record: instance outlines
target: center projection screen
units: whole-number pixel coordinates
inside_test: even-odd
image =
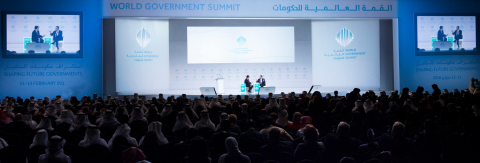
[[[188,64],[228,63],[293,63],[295,60],[294,41],[294,26],[288,27],[187,27],[188,60]]]

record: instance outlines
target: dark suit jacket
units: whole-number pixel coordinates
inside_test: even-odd
[[[457,31],[456,30],[451,34],[454,35],[454,39],[456,40],[463,39],[462,30],[458,30],[458,34],[459,33],[457,36]]]
[[[246,86],[246,87],[250,87],[251,86],[251,82],[247,79],[246,80],[245,78],[244,83]]]
[[[437,41],[447,41],[446,36],[447,35],[445,35],[443,30],[439,30],[437,34]]]
[[[60,30],[58,31],[59,33],[57,37],[56,33],[57,31],[52,32],[50,35],[53,36],[53,43],[55,43],[59,41],[63,41],[63,32]]]
[[[39,42],[38,39],[42,37],[41,36],[38,30],[38,34],[36,30],[35,30],[33,31],[32,32],[31,40],[33,44],[33,42],[38,43],[39,43],[42,41]]]
[[[265,78],[261,78],[263,79],[257,79],[257,81],[256,82],[261,84],[258,84],[262,87],[266,85],[266,83]],[[260,80],[261,80],[261,81],[260,82]]]

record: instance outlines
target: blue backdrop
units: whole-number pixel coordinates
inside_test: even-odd
[[[455,55],[433,56],[415,56],[415,38],[414,13],[479,13],[478,6],[480,5],[480,1],[470,0],[461,1],[431,0],[398,0],[399,48],[400,88],[408,87],[414,91],[419,86],[424,86],[431,94],[432,90],[431,85],[435,83],[442,89],[447,89],[452,92],[457,88],[460,90],[468,88],[468,83],[472,77],[480,78],[480,55]],[[446,31],[448,34],[452,31]]]
[[[26,98],[32,95],[36,98],[42,98],[45,96],[53,97],[56,95],[61,95],[68,98],[72,95],[79,97],[96,93],[102,96],[102,0],[43,0],[39,1],[35,0],[2,0],[0,3],[0,11],[74,11],[83,12],[83,58],[28,58],[22,59],[0,58],[0,99],[6,96],[10,96]],[[62,67],[71,67],[69,68],[36,69],[30,68],[33,64],[37,67],[45,66]],[[29,68],[13,68],[17,65],[21,67],[25,65]]]

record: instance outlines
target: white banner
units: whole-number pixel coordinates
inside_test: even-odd
[[[299,0],[239,0],[103,0],[103,16],[109,17],[183,17],[234,18],[393,18],[397,17],[397,0]]]

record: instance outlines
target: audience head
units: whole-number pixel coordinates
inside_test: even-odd
[[[398,121],[396,122],[395,122],[392,128],[391,134],[393,135],[391,136],[398,137],[403,137],[404,131],[405,131],[405,127],[404,124]]]
[[[278,128],[274,127],[270,128],[270,129],[268,133],[268,137],[270,141],[279,141],[280,139],[280,130]]]
[[[66,141],[64,139],[57,135],[55,135],[51,137],[48,142],[48,149],[46,149],[52,153],[56,152],[62,149],[63,149],[63,147]]]
[[[339,138],[344,138],[348,137],[349,129],[350,131],[350,125],[347,123],[343,121],[342,121],[338,124],[336,133]]]
[[[187,155],[190,157],[209,157],[210,154],[208,148],[207,141],[201,137],[199,136],[196,137],[191,140],[191,142],[190,147]]]
[[[316,129],[313,125],[309,124],[307,125],[303,128],[304,137],[303,140],[308,143],[318,142],[317,141],[319,135]]]

